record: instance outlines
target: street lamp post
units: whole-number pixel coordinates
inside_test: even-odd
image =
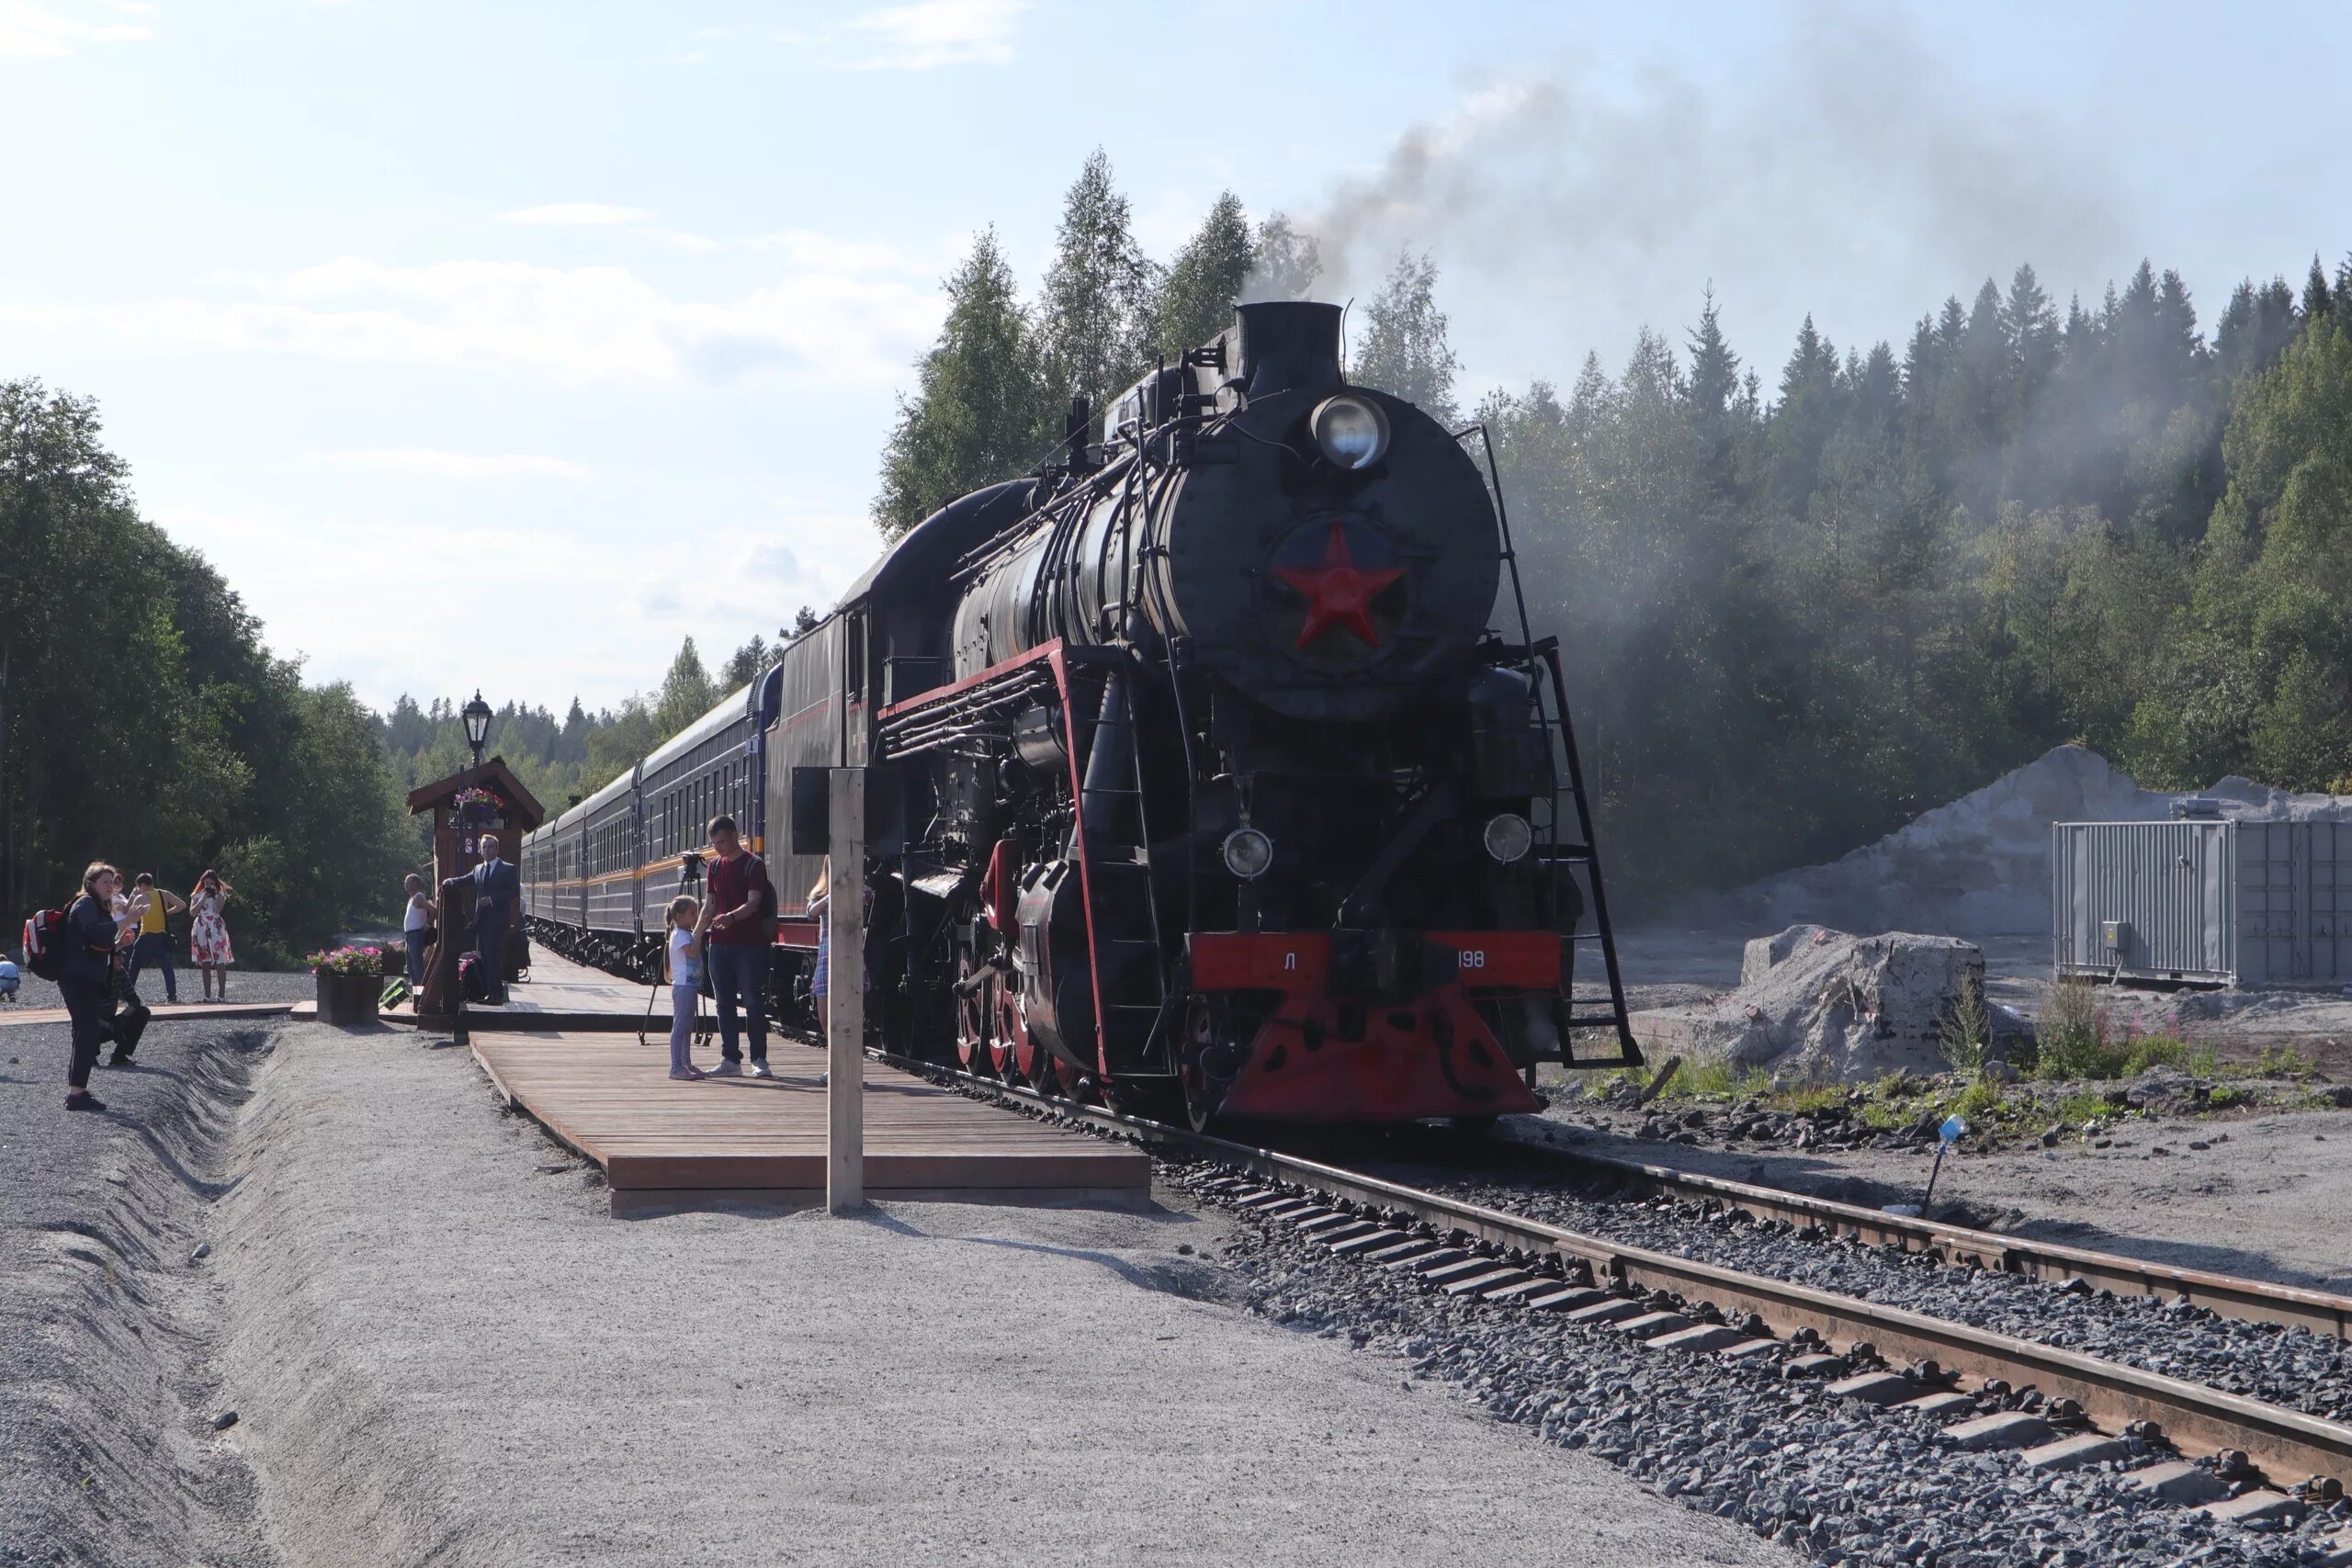
[[[478,689],[472,700],[460,711],[471,752],[473,769],[478,773],[482,764],[482,756],[492,711],[485,702]]]

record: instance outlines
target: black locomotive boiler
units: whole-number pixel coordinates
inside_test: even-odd
[[[1498,496],[1456,434],[1417,406],[1343,379],[1336,305],[1280,301],[1238,307],[1235,327],[1131,388],[1093,428],[1081,407],[1053,466],[956,500],[908,533],[774,669],[636,772],[693,754],[742,788],[784,896],[782,989],[803,990],[815,930],[800,917],[822,859],[793,852],[792,816],[815,808],[814,767],[867,768],[870,1017],[890,1046],[1051,1088],[1213,1116],[1327,1122],[1482,1118],[1534,1109],[1533,1065],[1612,1066],[1634,1060],[1555,642],[1531,638]],[[607,953],[643,952],[644,917],[673,883],[686,816],[624,780],[526,842],[525,874],[543,939]],[[632,927],[593,924],[594,883],[561,846],[599,833],[618,852],[601,886],[628,885]],[[1606,993],[1579,1008],[1572,991],[1581,954]]]

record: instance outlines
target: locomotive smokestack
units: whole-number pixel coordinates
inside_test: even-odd
[[[1238,373],[1251,400],[1287,390],[1320,391],[1340,387],[1339,347],[1342,308],[1328,303],[1280,300],[1238,305],[1239,331]]]

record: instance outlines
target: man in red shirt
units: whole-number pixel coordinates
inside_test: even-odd
[[[739,1076],[746,1072],[739,1042],[737,1013],[739,1002],[744,1013],[750,1045],[749,1077],[769,1077],[764,998],[775,902],[763,861],[744,848],[731,816],[713,817],[707,829],[715,859],[706,869],[707,891],[697,934],[702,938],[718,1017],[722,1058],[711,1076]]]

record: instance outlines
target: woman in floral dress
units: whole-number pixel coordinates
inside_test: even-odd
[[[223,913],[232,890],[214,870],[207,869],[187,901],[193,911],[191,932],[192,961],[201,973],[206,1000],[212,999],[214,977],[218,976],[220,999],[227,1000],[227,974],[234,959]]]

